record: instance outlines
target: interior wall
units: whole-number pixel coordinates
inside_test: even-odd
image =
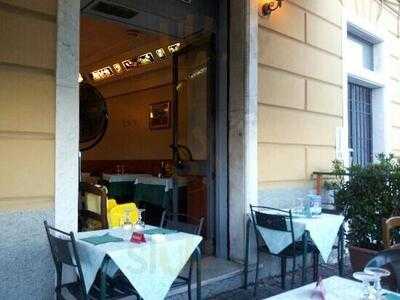
[[[285,202],[281,199],[295,199],[312,187],[311,175],[313,171],[328,171],[335,156],[336,128],[343,126],[342,86],[343,82],[342,65],[342,4],[338,1],[314,1],[290,0],[283,3],[282,7],[267,17],[259,17],[258,96],[258,125],[259,201],[280,204]]]
[[[95,147],[84,154],[84,159],[89,160],[137,160],[170,159],[172,158],[171,148],[168,146],[172,144],[172,127],[168,129],[152,130],[149,127],[149,120],[150,104],[166,101],[172,101],[172,87],[171,68],[168,66],[157,70],[153,70],[137,76],[128,77],[119,81],[114,81],[97,87],[106,99],[110,117],[109,127],[102,141]]]
[[[0,248],[1,263],[0,272],[0,296],[5,299],[51,299],[54,281],[51,262],[50,255],[42,223],[44,219],[54,222],[54,177],[55,117],[55,74],[56,52],[56,20],[57,0],[38,1],[0,0],[0,79],[0,157],[0,223],[2,227],[0,238],[3,242]]]
[[[172,159],[172,152],[170,146],[173,142],[172,119],[173,98],[172,69],[170,64],[155,65],[138,75],[123,77],[119,80],[114,79],[108,82],[97,84],[96,86],[105,98],[107,103],[110,119],[109,125],[105,135],[101,142],[95,147],[83,154],[83,160],[165,160]],[[189,60],[185,59],[179,64],[181,79],[180,77],[181,86],[179,90],[179,97],[178,140],[179,144],[186,145],[191,150],[194,160],[207,160],[208,154],[207,76],[202,74],[190,79],[189,74],[203,65],[205,60],[205,53],[201,52]],[[150,104],[171,100],[171,125],[170,129],[150,130],[149,125]]]

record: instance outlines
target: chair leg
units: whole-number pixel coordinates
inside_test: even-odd
[[[282,290],[285,290],[286,288],[286,259],[287,261],[286,257],[281,257],[281,286]]]
[[[56,273],[57,279],[57,283],[55,291],[56,291],[56,298],[57,300],[61,300],[63,299],[62,294],[62,265],[60,265],[57,269]]]
[[[319,270],[319,254],[316,252],[314,252],[313,255],[313,281],[317,281],[318,280]]]
[[[246,230],[245,249],[245,257],[244,276],[244,289],[247,289],[248,285],[248,275],[249,257],[249,241],[250,223],[250,218],[247,222],[246,226]]]
[[[190,262],[189,272],[188,281],[187,286],[188,284],[188,300],[191,300],[192,298],[191,284],[192,282],[193,265],[193,257],[191,257]],[[196,267],[198,267],[197,265]]]
[[[295,280],[296,266],[296,256],[293,256],[292,261],[292,272],[291,287],[293,290]]]
[[[306,230],[303,234],[303,249],[304,247],[303,253],[303,257],[302,274],[302,284],[304,285],[307,280],[307,275],[306,271],[307,263],[307,251],[308,239],[307,232]]]
[[[257,294],[258,283],[259,271],[259,252],[257,249],[256,262],[256,272],[255,276],[254,293],[254,298],[256,298]]]
[[[188,300],[191,300],[192,298],[191,287],[191,283],[189,280],[188,285]]]

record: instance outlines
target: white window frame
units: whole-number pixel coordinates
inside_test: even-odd
[[[391,125],[389,80],[390,80],[387,70],[387,64],[389,56],[389,52],[387,48],[387,42],[388,38],[385,30],[377,27],[373,24],[368,23],[356,16],[352,15],[348,15],[346,11],[343,11],[342,29],[343,61],[343,135],[342,139],[343,149],[342,157],[346,166],[350,166],[350,150],[348,142],[348,137],[349,133],[348,122],[349,118],[348,113],[348,82],[355,83],[372,89],[372,116],[373,130],[372,134],[373,140],[373,157],[375,161],[377,153],[390,153],[391,149],[390,133]],[[372,71],[365,68],[355,68],[345,62],[349,59],[346,46],[348,31],[373,44],[374,68]]]

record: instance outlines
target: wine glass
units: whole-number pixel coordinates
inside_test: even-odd
[[[374,282],[374,288],[376,291],[377,299],[381,299],[380,298],[382,294],[381,278],[383,277],[387,277],[391,275],[391,272],[385,269],[376,267],[366,267],[364,270],[365,273],[373,275],[375,279]]]
[[[121,227],[125,230],[131,230],[132,228],[132,224],[131,215],[132,211],[130,210],[125,210],[122,217],[121,218]]]
[[[145,227],[145,223],[143,219],[143,214],[144,216],[145,209],[138,209],[138,219],[135,225],[135,232],[142,233],[144,232]]]
[[[370,289],[372,281],[373,282],[375,282],[375,277],[373,274],[369,274],[365,272],[355,272],[354,274],[353,272],[353,277],[357,280],[362,282],[363,286],[363,292],[362,299],[370,299],[371,293],[371,289]]]

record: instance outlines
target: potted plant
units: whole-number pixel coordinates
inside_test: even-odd
[[[332,171],[329,176],[324,180],[322,194],[323,201],[325,204],[334,205],[335,191],[340,187],[344,180],[344,175],[346,174],[346,170],[342,161],[340,160],[333,160],[332,163]]]
[[[383,249],[382,234],[382,220],[392,216],[399,206],[400,182],[400,163],[394,159],[393,155],[386,156],[383,154],[377,155],[377,161],[364,167],[357,165],[348,168],[349,180],[342,180],[337,183],[335,190],[335,204],[338,210],[343,213],[348,226],[347,235],[347,244],[349,249],[351,262],[354,272],[363,269],[366,263],[379,251]]]

